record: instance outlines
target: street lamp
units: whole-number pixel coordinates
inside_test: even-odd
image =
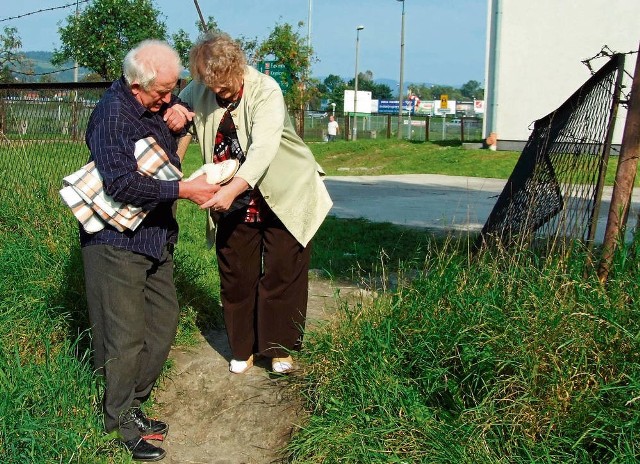
[[[335,118],[335,111],[336,103],[334,102],[331,103],[332,109],[332,114]]]
[[[359,44],[359,32],[364,29],[364,25],[358,25],[356,31],[357,31],[356,38],[356,47],[355,70],[355,80],[354,103],[354,111],[352,133],[352,141],[357,140],[357,105],[358,83],[358,66]]]
[[[402,115],[403,111],[403,92],[404,62],[404,52],[405,8],[405,0],[396,0],[402,3],[401,37],[400,56],[400,62],[399,103],[398,120],[397,137],[400,141],[402,138],[402,125],[403,119]]]

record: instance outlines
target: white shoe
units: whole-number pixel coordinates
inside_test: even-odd
[[[245,361],[232,359],[229,364],[229,371],[236,374],[244,374],[247,370],[253,366],[253,354]]]
[[[293,369],[293,360],[291,356],[283,358],[272,358],[272,368],[273,372],[283,374],[291,372]]]

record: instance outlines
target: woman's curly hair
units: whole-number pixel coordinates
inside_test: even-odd
[[[244,74],[247,61],[243,51],[238,43],[225,33],[206,33],[193,47],[190,52],[190,72],[192,77],[211,87],[218,85],[225,85],[234,80],[241,79]]]

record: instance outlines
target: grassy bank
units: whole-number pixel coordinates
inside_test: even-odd
[[[307,336],[303,358],[307,368],[299,386],[306,400],[309,416],[287,448],[292,462],[309,463],[341,462],[450,463],[631,463],[640,460],[640,315],[637,304],[640,293],[640,267],[637,253],[617,261],[615,277],[605,289],[594,277],[583,278],[583,256],[545,261],[527,255],[489,254],[471,261],[462,246],[451,244],[430,247],[413,282],[394,293],[380,296],[370,304],[345,305],[328,327]]]
[[[416,142],[381,139],[377,140],[338,141],[331,143],[313,143],[310,147],[318,161],[328,174],[333,176],[348,175],[424,174],[434,174],[505,179],[509,177],[521,152],[501,151],[492,151],[485,149],[464,149],[459,142]],[[613,185],[618,160],[615,156],[610,158],[605,181],[606,185]],[[637,176],[635,185],[640,187],[640,176]]]

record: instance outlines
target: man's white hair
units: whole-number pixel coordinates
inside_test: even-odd
[[[142,41],[134,48],[128,52],[124,59],[123,66],[123,72],[126,82],[130,86],[137,82],[143,89],[148,90],[152,85],[157,77],[158,69],[163,68],[171,71],[175,71],[176,76],[179,76],[183,69],[179,55],[167,42],[151,39]]]

